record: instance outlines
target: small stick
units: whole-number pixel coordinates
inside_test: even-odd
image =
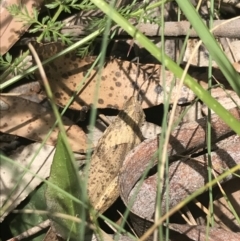
[[[7,240],[8,241],[16,241],[21,240],[26,238],[30,238],[28,237],[32,236],[37,233],[44,229],[48,228],[50,225],[50,221],[49,219],[45,221],[32,228],[29,229],[21,234],[16,236],[12,238]]]

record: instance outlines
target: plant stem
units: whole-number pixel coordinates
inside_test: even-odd
[[[161,52],[146,36],[141,33],[112,7],[108,5],[105,1],[101,0],[91,0],[94,4],[106,14],[110,16],[111,18],[131,36],[133,37],[153,55],[159,62],[164,61],[166,68],[167,68],[174,73],[176,77],[181,78],[183,74],[182,68],[178,66],[175,62],[164,53]],[[184,84],[190,88],[207,106],[211,109],[226,123],[238,134],[240,135],[240,122],[233,116],[218,102],[201,86],[190,76],[187,73],[184,79]]]
[[[53,17],[51,21],[54,23],[57,19],[63,10],[63,6],[61,5],[60,5],[57,11]]]
[[[84,44],[88,42],[99,35],[102,31],[101,30],[97,30],[95,31],[79,41],[75,43],[69,47],[60,52],[48,59],[42,62],[42,65],[45,65],[49,63],[55,59],[68,53],[79,47]],[[0,84],[0,91],[1,91],[5,88],[15,83],[24,77],[31,73],[37,69],[38,69],[38,66],[34,66],[30,68],[23,73],[19,75],[18,75],[2,84]]]

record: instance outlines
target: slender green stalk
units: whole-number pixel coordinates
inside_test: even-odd
[[[165,4],[166,3],[170,1],[168,0],[164,0],[160,1],[150,4],[143,9],[141,8],[136,11],[134,11],[131,13],[130,13],[129,17],[133,17],[141,15],[142,13],[149,10],[154,9],[160,6]]]
[[[42,64],[43,66],[49,63],[55,59],[68,53],[82,45],[87,43],[91,40],[97,37],[102,31],[103,30],[97,30],[95,31],[79,41],[75,43],[69,47],[60,52],[48,59],[42,62]],[[22,74],[18,75],[2,84],[0,84],[0,91],[15,83],[21,79],[39,68],[38,67],[37,65],[32,67],[27,70]]]
[[[208,108],[207,125],[207,150],[208,164],[207,168],[208,172],[208,182],[211,182],[212,180],[212,167],[211,152],[212,148],[211,146],[212,140],[211,119],[211,109]],[[209,237],[210,225],[213,227],[214,225],[214,221],[213,198],[213,191],[212,187],[209,187],[209,215],[207,219],[208,221],[208,223],[206,231],[207,232],[206,237]],[[211,93],[212,83],[212,55],[210,55],[209,58],[208,77],[208,88],[210,93]],[[214,2],[215,1],[211,0],[210,10],[210,14],[209,29],[212,29],[213,26]]]
[[[166,218],[174,214],[174,213],[182,208],[191,201],[198,196],[208,189],[211,186],[213,186],[222,180],[226,178],[231,174],[237,172],[239,169],[240,171],[240,164],[235,166],[219,176],[211,182],[208,182],[207,184],[200,188],[192,194],[190,195],[180,203],[174,207],[167,213],[160,218],[157,222],[155,222],[153,226],[147,230],[144,234],[139,240],[140,241],[145,241],[154,231],[154,230],[166,220]]]
[[[183,1],[181,0],[176,0],[176,1],[183,12],[187,18],[191,23],[193,27],[203,42],[205,46],[208,50],[213,59],[215,60],[219,67],[222,72],[235,92],[240,96],[240,76],[236,71],[220,47],[213,35],[209,30],[205,24],[202,19],[197,13],[191,2],[188,0]]]
[[[57,11],[54,15],[52,19],[52,22],[55,22],[63,10],[63,6],[61,5],[60,5]]]
[[[181,78],[183,71],[181,67],[180,67],[165,54],[160,51],[148,38],[141,33],[113,8],[106,3],[105,1],[101,0],[91,0],[94,4],[106,14],[111,16],[114,21],[123,28],[127,33],[133,37],[153,55],[157,59],[161,62],[162,58],[165,64],[168,69],[174,73],[176,77]],[[207,106],[211,109],[226,123],[238,134],[240,135],[240,122],[233,116],[218,102],[191,77],[187,74],[184,80],[184,84],[190,88]]]
[[[163,158],[164,153],[163,151],[165,143],[167,128],[167,117],[169,106],[169,95],[168,97],[165,91],[163,92],[164,96],[164,109],[162,125],[162,131],[160,136],[159,137],[159,146],[158,151],[159,149],[158,164],[158,174],[157,179],[158,177],[157,194],[155,211],[155,215],[154,220],[156,221],[162,216],[161,211],[162,195],[164,175],[165,170],[168,165],[168,161],[166,156],[164,157]],[[161,51],[165,53],[165,48],[164,27],[164,4],[162,4],[161,7],[161,21],[162,25],[161,32]],[[158,230],[156,229],[154,233],[154,241],[158,241],[158,232],[159,234],[159,239],[162,240],[164,239],[163,231],[163,227],[159,226]],[[163,60],[161,60],[163,64],[162,68],[161,69],[161,76],[163,84],[163,89],[165,89],[166,83],[166,79],[165,64]],[[168,239],[168,235],[169,235],[168,231],[166,229],[166,240]],[[174,85],[174,80],[172,83],[170,94]],[[168,191],[167,189],[166,192]]]

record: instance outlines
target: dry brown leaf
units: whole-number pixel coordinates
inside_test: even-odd
[[[194,55],[193,60],[192,58],[192,54],[194,49],[198,43],[200,41],[199,40],[195,38],[187,41],[187,45],[185,53],[183,60],[184,62],[188,62],[191,57],[191,65],[197,66],[201,67],[210,65],[209,64],[209,53],[208,51],[203,44],[202,44],[198,50]],[[220,38],[218,41],[223,45],[223,49],[226,55],[231,63],[237,62],[240,60],[240,56],[239,51],[240,41],[236,41],[229,43],[233,52],[235,59],[233,58],[232,53],[230,50],[229,46],[226,41],[223,41],[226,39]],[[218,66],[216,62],[212,60],[211,65],[214,67],[218,68]]]
[[[207,236],[207,227],[203,226],[195,226],[176,224],[169,224],[170,229],[171,229],[185,235],[190,238],[191,241],[207,241],[205,240],[212,241],[239,241],[240,235],[240,233],[235,233],[231,231],[227,231],[223,229],[215,228],[209,228],[209,233]]]
[[[177,154],[182,156],[195,150],[205,147],[206,133],[206,118],[201,118],[199,120],[187,123],[182,124],[175,129],[171,135],[168,147],[168,156],[172,157]],[[137,169],[131,173],[122,173],[123,179],[121,180],[126,180],[132,177],[135,181],[139,179],[149,163],[149,161],[154,154],[159,148],[159,136],[145,141],[136,147],[133,153],[129,154],[125,161],[129,161],[134,158],[136,163],[134,165]],[[223,139],[228,136],[233,135],[233,132],[230,127],[223,122],[217,115],[213,114],[211,119],[212,129],[212,135],[211,139],[213,144]],[[240,120],[240,111],[236,108],[229,110],[229,111],[234,117]],[[126,187],[127,189],[123,190],[124,195],[130,192],[130,182]],[[142,174],[136,174],[140,172]]]
[[[2,0],[0,3],[0,40],[1,44],[0,53],[2,55],[6,53],[17,41],[22,35],[29,27],[29,25],[23,24],[25,23],[19,21],[19,19],[15,18],[13,18],[11,14],[8,12],[7,7],[14,4],[19,5],[25,6],[28,11],[30,15],[34,12],[32,11],[33,7],[37,8],[41,5],[42,1],[43,0]]]
[[[55,118],[54,114],[50,111],[43,107],[39,104],[20,98],[22,97],[6,96],[1,96],[1,101],[3,101],[8,107],[0,111],[0,131],[10,134],[20,136],[39,142],[43,141],[43,140],[55,122]],[[78,152],[85,152],[87,148],[87,139],[86,135],[81,128],[73,124],[67,117],[62,117],[63,122],[65,126],[67,133],[68,139],[73,151]],[[55,146],[58,134],[58,130],[59,129],[55,128],[49,138],[46,144],[53,145]]]
[[[149,228],[152,224],[155,208],[157,180],[157,176],[154,175],[145,180],[136,197],[137,182],[149,165],[155,165],[150,160],[157,161],[153,157],[159,146],[158,137],[144,141],[127,154],[123,166],[119,179],[120,193],[123,200],[126,205],[130,202],[132,194],[137,198],[131,211],[131,220],[136,233],[140,235]],[[185,159],[171,163],[168,173],[169,178],[168,189],[168,194],[164,185],[163,200],[161,204],[161,214],[166,213],[167,207],[170,209],[199,188],[205,184],[208,177],[206,164],[207,156],[202,156],[192,159]],[[171,159],[176,154],[181,156],[191,154],[193,150],[197,150],[205,146],[206,117],[195,122],[185,123],[178,127],[172,134],[169,142],[168,153]],[[234,138],[234,141],[227,141],[227,145],[219,147],[219,149],[212,153],[212,161],[215,172],[219,175],[228,169],[240,163],[239,145],[240,139]],[[219,119],[216,115],[212,115],[211,124],[212,122],[212,141],[215,143],[223,138],[232,134],[230,128]],[[240,113],[236,108],[230,111],[236,118],[240,119]],[[231,175],[227,178],[233,178]]]
[[[205,185],[208,177],[206,160],[207,160],[206,154],[195,158],[184,158],[178,161],[176,161],[170,164],[168,174],[169,178],[169,182],[164,184],[164,188],[161,206],[162,210],[161,213],[165,215],[167,208],[171,209],[195,191]],[[142,217],[152,217],[155,210],[155,205],[157,185],[157,176],[154,175],[145,180],[137,195],[136,201],[132,207],[132,211]],[[225,147],[212,152],[212,167],[217,174],[217,176],[232,167],[240,163],[240,156],[239,151],[240,139],[237,141],[228,143]],[[124,194],[124,200],[127,200],[136,193],[137,187],[136,183],[131,183],[130,178],[125,176],[123,180],[121,174],[120,180],[125,189],[135,186],[130,192],[129,197]],[[125,167],[124,165],[125,174],[133,173],[137,175],[139,169],[132,157]],[[234,177],[230,174],[226,179],[222,180],[225,182]],[[164,191],[166,190],[166,185],[168,185],[168,192]],[[152,159],[149,155],[149,161]]]
[[[99,89],[99,98],[97,102],[97,108],[109,108],[122,109],[125,102],[128,99],[141,89],[140,93],[142,108],[146,108],[161,104],[164,99],[162,83],[159,79],[161,72],[161,65],[140,65],[138,66],[134,63],[115,59],[106,61],[101,74],[101,81]],[[70,53],[58,58],[44,68],[56,100],[57,104],[61,106],[65,106],[69,99],[92,65],[94,61],[94,59],[90,57],[82,59],[76,56],[76,50]],[[95,94],[96,85],[98,78],[98,68],[95,68],[85,82],[84,87],[70,107],[79,111],[84,106],[92,104]],[[55,43],[35,47],[41,60],[44,60],[64,49],[60,43]],[[178,102],[181,103],[185,103],[193,100],[195,96],[191,90],[184,86],[183,85]],[[165,71],[166,75],[166,85],[165,92],[170,93],[170,87],[173,82],[174,75],[170,71]],[[177,88],[173,86],[170,102],[174,100]]]
[[[99,141],[97,147],[96,147],[90,163],[90,168],[88,180],[88,193],[91,203],[95,209],[102,213],[114,202],[119,195],[118,183],[117,182],[120,169],[125,156],[133,148],[143,140],[143,137],[140,130],[140,126],[144,123],[145,116],[139,103],[135,97],[131,97],[126,103],[123,110],[119,114],[109,127],[108,127]]]
[[[217,224],[221,224],[225,225],[231,229],[231,230],[240,232],[240,225],[238,221],[233,214],[225,198],[221,196],[220,198],[216,197],[216,199],[214,202],[214,214],[219,218],[220,222],[220,223]],[[234,178],[236,179],[231,180],[224,184],[222,186],[230,202],[238,216],[240,216],[240,179],[238,178]]]
[[[158,176],[156,174],[145,179],[139,190],[139,183],[134,182],[130,175],[134,175],[138,177],[139,170],[141,169],[140,164],[144,165],[140,157],[138,160],[133,157],[128,155],[127,158],[129,157],[128,162],[124,164],[124,175],[121,174],[120,178],[121,196],[127,205],[133,197],[135,197],[130,216],[132,224],[136,233],[140,236],[149,228],[152,227],[156,204],[156,198],[158,182]],[[162,193],[161,214],[163,215],[170,209],[174,207],[194,192],[206,184],[208,177],[207,165],[206,161],[207,159],[206,155],[202,155],[193,159],[194,158],[187,158],[171,163],[167,174],[169,178],[169,182],[164,181],[164,185]],[[218,176],[230,168],[240,163],[240,156],[239,151],[240,139],[237,141],[228,143],[228,146],[222,149],[218,149],[216,152],[212,152],[212,168]],[[133,187],[128,196],[122,191],[125,190],[130,189]],[[230,175],[222,181],[225,182],[234,176]],[[145,149],[141,152],[146,153],[149,151]],[[148,156],[149,163],[152,156]],[[136,148],[131,152],[136,153]],[[166,192],[166,185],[168,185],[168,189]],[[150,237],[148,240],[152,240]]]

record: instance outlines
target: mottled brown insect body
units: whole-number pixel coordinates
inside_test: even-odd
[[[140,128],[146,118],[140,104],[135,97],[131,97],[125,104],[123,109],[109,127],[108,127],[99,141],[91,160],[87,189],[90,201],[95,209],[102,213],[116,200],[119,195],[118,180],[118,175],[125,157],[128,152],[141,142],[142,142],[143,138]]]

